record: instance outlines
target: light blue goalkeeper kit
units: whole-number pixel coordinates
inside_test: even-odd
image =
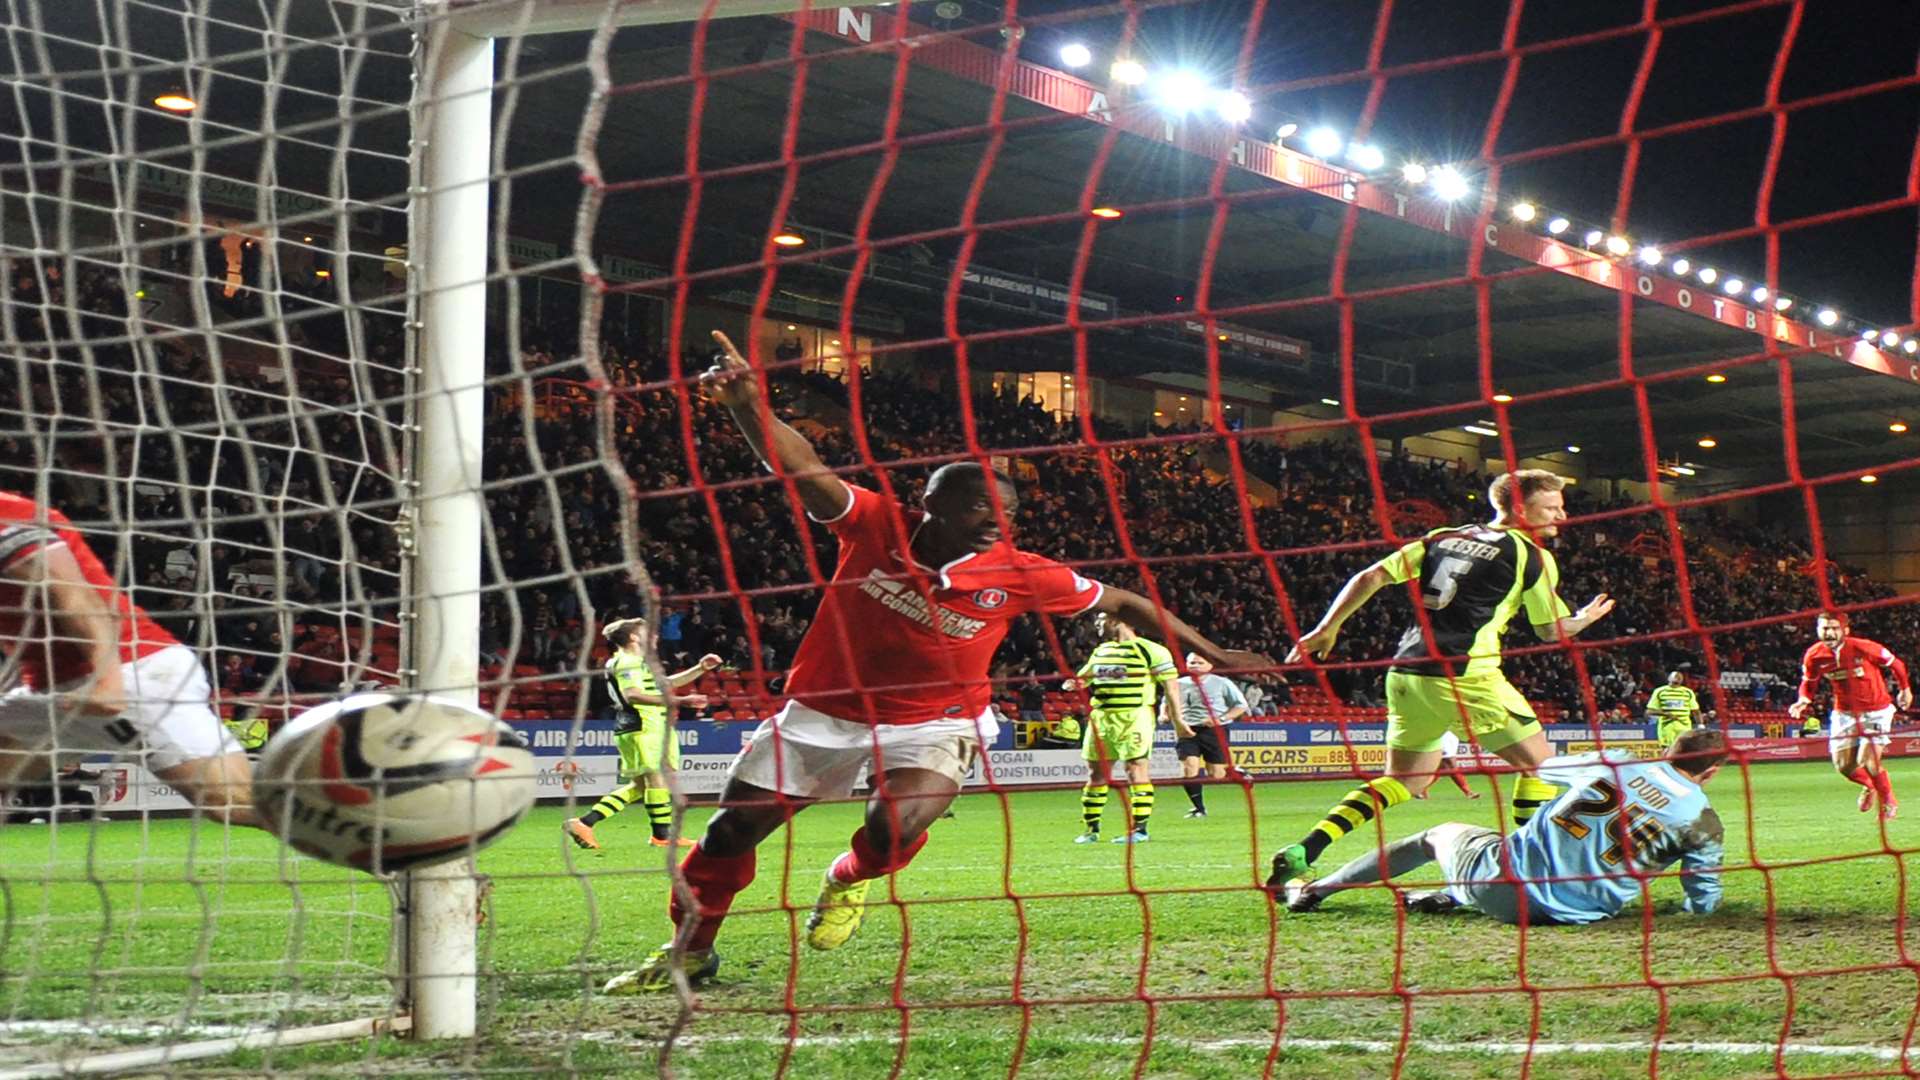
[[[1503,842],[1511,872],[1526,883],[1529,921],[1580,924],[1608,919],[1641,894],[1642,876],[1681,863],[1686,912],[1702,914],[1713,911],[1720,902],[1724,828],[1700,786],[1666,761],[1641,761],[1621,750],[1553,759],[1540,771],[1547,779],[1570,787]],[[1501,873],[1488,859],[1476,867],[1475,877]],[[1464,890],[1456,890],[1455,899],[1471,902]]]

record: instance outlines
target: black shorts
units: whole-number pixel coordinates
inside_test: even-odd
[[[1224,731],[1217,731],[1214,725],[1210,723],[1194,728],[1194,736],[1177,739],[1176,754],[1181,759],[1196,757],[1202,758],[1207,764],[1230,765],[1230,757],[1225,744]]]

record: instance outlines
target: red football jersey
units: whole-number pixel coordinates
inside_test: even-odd
[[[86,580],[119,615],[120,661],[124,664],[180,643],[153,621],[117,588],[110,574],[63,514],[50,508],[43,513],[31,499],[0,490],[0,571],[49,545],[64,545],[74,558]],[[0,650],[17,664],[20,684],[42,690],[87,675],[91,672],[90,651],[85,644],[69,640],[46,642],[49,631],[37,589],[11,577],[0,577]]]
[[[1893,705],[1881,669],[1889,669],[1898,688],[1907,689],[1909,684],[1908,672],[1904,663],[1883,645],[1868,639],[1848,635],[1837,648],[1819,641],[1808,648],[1803,658],[1803,675],[1799,693],[1802,699],[1813,700],[1815,689],[1823,679],[1830,684],[1834,695],[1832,708],[1836,711],[1854,714],[1872,712]]]
[[[985,553],[969,554],[937,569],[920,566],[916,573],[932,588],[931,605],[916,583],[907,550],[898,543],[888,501],[872,491],[852,486],[848,511],[827,524],[841,542],[835,574],[798,649],[787,685],[788,695],[810,707],[839,718],[879,724],[908,724],[981,715],[991,703],[988,667],[1013,618],[1032,610],[1067,616],[1087,611],[1100,599],[1103,586],[1052,560],[1019,550],[1003,540]],[[909,535],[926,517],[920,510],[902,509]]]

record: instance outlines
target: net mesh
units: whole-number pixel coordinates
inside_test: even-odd
[[[1837,607],[1900,655],[1917,640],[1903,483],[1914,263],[1912,145],[1854,147],[1875,172],[1851,185],[1803,181],[1837,159],[1828,132],[1911,108],[1911,27],[1870,39],[1804,3],[1649,5],[1640,13],[1382,2],[1308,31],[1294,12],[1129,1],[1097,8],[946,4],[737,13],[724,3],[645,27],[621,4],[461,5],[462,25],[497,34],[486,322],[483,561],[477,648],[481,703],[521,729],[541,759],[542,809],[482,857],[480,1034],[457,1044],[279,1048],[148,1069],[700,1075],[1481,1075],[1914,1075],[1915,965],[1906,941],[1908,827],[1857,815],[1819,736],[1787,717],[1813,612]],[[394,4],[157,0],[82,6],[8,4],[8,147],[0,193],[1,485],[68,514],[132,600],[198,654],[218,712],[241,732],[352,688],[409,683],[417,311],[420,73],[443,10]],[[1508,637],[1502,663],[1560,751],[1659,752],[1647,694],[1679,669],[1737,753],[1708,790],[1728,829],[1722,910],[1689,916],[1670,872],[1613,922],[1575,929],[1423,915],[1376,888],[1291,916],[1264,889],[1270,858],[1386,763],[1382,679],[1405,628],[1431,619],[1391,588],[1346,621],[1330,659],[1231,671],[1249,711],[1214,732],[1232,768],[1185,781],[1169,729],[1148,756],[1158,806],[1114,775],[1105,835],[1152,805],[1150,845],[1082,845],[1084,691],[1064,687],[1098,642],[1089,618],[1018,617],[990,667],[1001,730],[912,867],[873,881],[860,934],[833,954],[806,946],[818,882],[862,823],[864,791],[799,813],[765,842],[718,939],[718,980],[629,1000],[599,990],[674,934],[663,910],[672,887],[714,888],[712,867],[676,880],[677,838],[701,836],[731,759],[785,700],[787,670],[810,629],[847,654],[900,627],[817,623],[842,546],[803,510],[808,478],[767,470],[700,377],[720,328],[737,341],[766,403],[843,481],[879,492],[897,545],[935,467],[970,460],[1017,481],[991,517],[1024,548],[1147,599],[1222,646],[1284,657],[1357,570],[1431,528],[1487,519],[1489,475],[1523,465],[1565,474],[1571,524],[1553,544],[1566,599],[1612,594],[1614,612],[1569,644]],[[9,807],[0,952],[0,1068],[118,1047],[166,1045],[395,1012],[406,929],[384,883],[294,857],[264,835],[210,824],[133,759],[90,758],[48,807]],[[635,614],[652,621],[654,674],[687,672],[674,822],[660,847],[639,790],[623,787],[600,628]],[[1321,869],[1450,819],[1511,832],[1514,770],[1470,739],[1430,798],[1369,815]],[[1248,119],[1230,96],[1166,79],[1179,62],[1247,95]],[[917,691],[887,671],[855,671],[860,691]],[[1917,739],[1902,725],[1887,752],[1896,786]],[[1061,71],[1060,45],[1089,43],[1093,68]],[[557,835],[584,818],[598,852]]]

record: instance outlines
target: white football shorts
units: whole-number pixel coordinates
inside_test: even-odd
[[[1000,727],[992,708],[973,720],[945,717],[911,725],[872,725],[831,716],[792,700],[776,715],[760,723],[731,767],[727,778],[798,798],[836,798],[848,795],[867,765],[876,773],[899,768],[927,769],[962,783],[987,742],[996,736]]]
[[[56,687],[53,695],[20,687],[0,695],[0,736],[29,751],[54,754],[55,768],[98,754],[134,756],[152,773],[191,761],[240,752],[239,745],[210,707],[210,684],[194,650],[177,644],[121,666],[129,708],[117,718],[59,713],[59,696],[85,685],[77,679]]]
[[[1891,726],[1896,710],[1892,705],[1866,713],[1852,713],[1833,710],[1829,717],[1829,746],[1831,751],[1837,748],[1853,746],[1857,740],[1870,741],[1875,745],[1883,748],[1889,744]]]

